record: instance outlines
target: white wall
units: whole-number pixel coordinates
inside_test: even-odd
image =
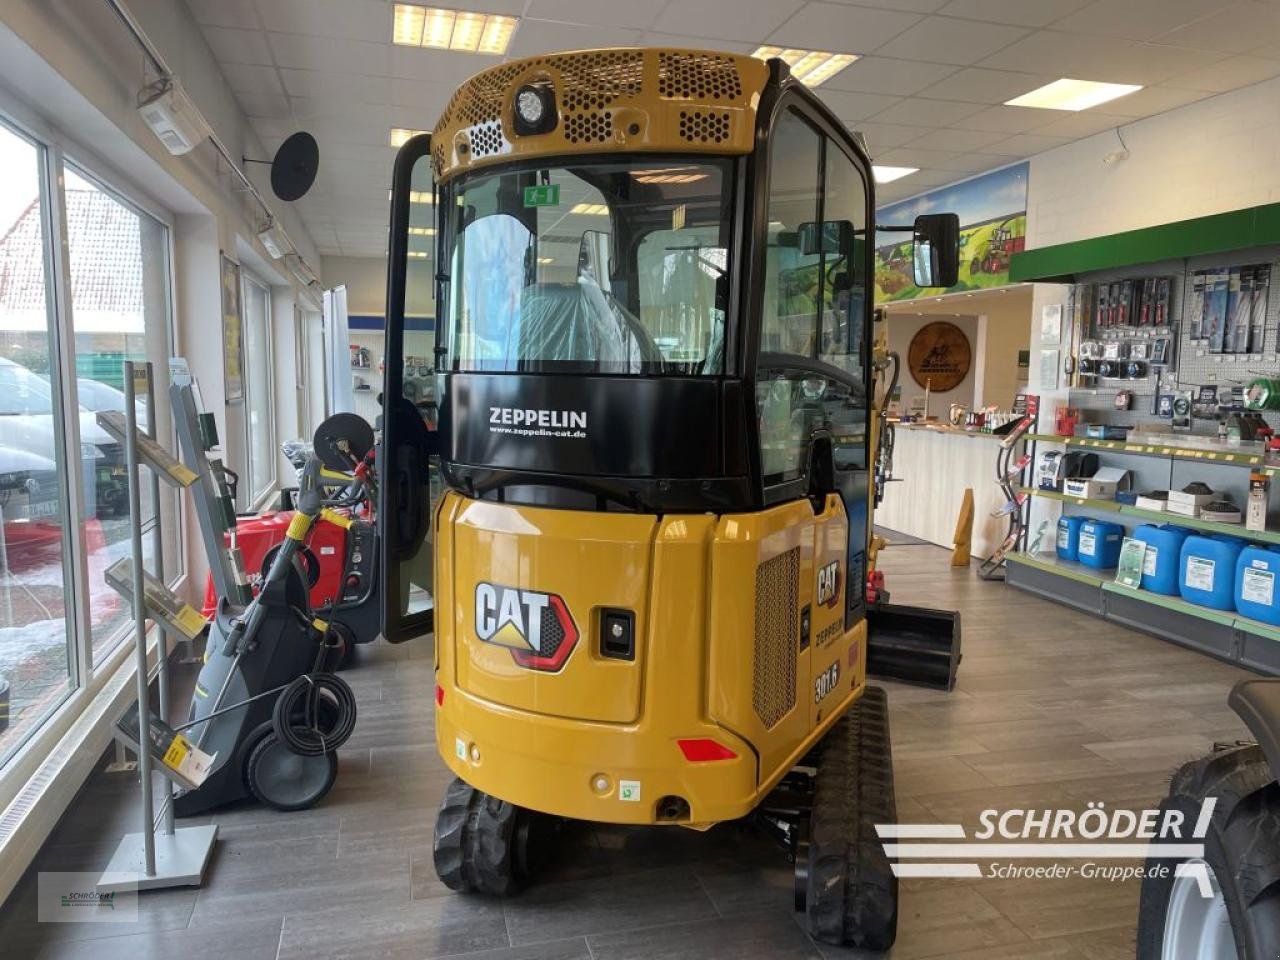
[[[909,371],[908,354],[911,340],[922,327],[931,322],[944,320],[958,326],[968,338],[972,357],[969,372],[957,387],[949,391],[933,391],[930,395],[928,414],[944,421],[953,402],[972,407],[974,403],[976,374],[980,363],[977,347],[978,317],[974,316],[957,316],[950,314],[944,316],[891,313],[885,321],[888,325],[888,347],[891,352],[897,352],[903,361],[900,379],[903,412],[909,409],[911,397],[925,394],[924,386],[916,382]]]

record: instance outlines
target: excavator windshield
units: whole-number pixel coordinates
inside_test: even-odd
[[[730,242],[732,167],[728,160],[645,157],[571,162],[563,166],[527,164],[465,174],[448,183],[441,200],[444,231],[440,369],[452,372],[702,376],[723,373]]]

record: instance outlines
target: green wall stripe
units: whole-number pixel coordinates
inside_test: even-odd
[[[1280,202],[1019,252],[1011,258],[1010,282],[1072,282],[1081,274],[1173,259],[1182,259],[1260,246],[1280,244]]]

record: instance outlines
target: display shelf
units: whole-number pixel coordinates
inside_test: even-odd
[[[1246,529],[1243,525],[1203,520],[1163,511],[1154,511],[1123,504],[1110,500],[1079,498],[1056,491],[1020,486],[1019,491],[1027,495],[1060,501],[1095,510],[1112,512],[1143,519],[1162,522],[1212,533],[1224,534],[1255,542],[1280,545],[1280,531],[1253,531]]]
[[[1266,465],[1263,455],[1225,450],[1201,449],[1196,447],[1074,437],[1066,437],[1050,434],[1029,434],[1026,439],[1040,442],[1061,444],[1066,446],[1108,451],[1123,454],[1147,456],[1248,467],[1260,467],[1269,474],[1280,475],[1280,466]]]
[[[1233,611],[1224,611],[1193,604],[1179,597],[1160,594],[1124,586],[1105,574],[1112,571],[1100,572],[1083,564],[1062,560],[1051,554],[1038,555],[1019,552],[1009,554],[1008,558],[1011,563],[1021,564],[1087,584],[1098,586],[1103,592],[1129,598],[1187,616],[1280,642],[1280,628],[1241,615]]]

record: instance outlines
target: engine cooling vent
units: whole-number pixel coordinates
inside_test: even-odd
[[[758,565],[755,582],[755,625],[753,683],[753,704],[756,715],[767,729],[773,729],[796,704],[800,548],[796,547]]]
[[[502,152],[507,142],[502,133],[501,124],[497,121],[473,127],[471,131],[470,144],[473,156],[480,157],[493,155]]]
[[[733,58],[714,54],[668,52],[659,55],[659,95],[666,99],[736,100],[742,96],[741,80],[736,62]]]
[[[727,113],[707,111],[681,111],[679,122],[679,130],[681,138],[693,142],[705,143],[710,142],[719,143],[728,139],[730,135],[730,117]]]

